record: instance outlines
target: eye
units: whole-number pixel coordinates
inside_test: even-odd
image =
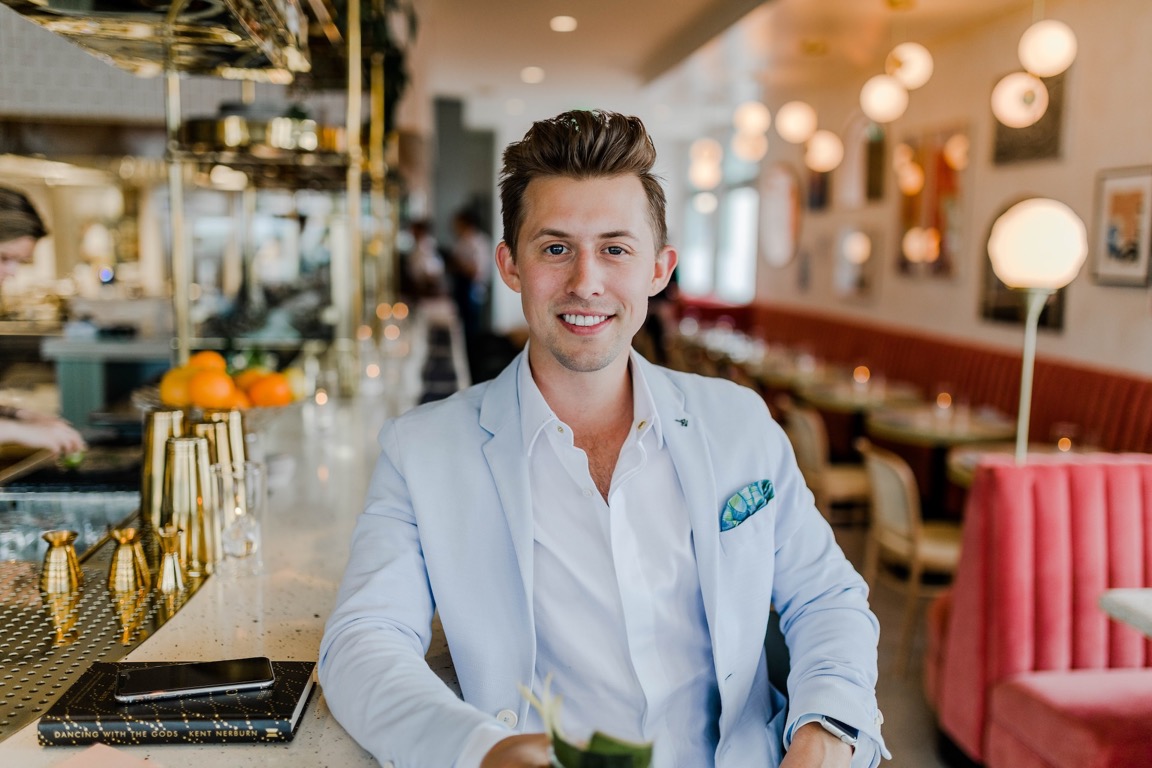
[[[558,244],[554,244],[546,247],[545,252],[550,255],[563,255],[566,251],[565,246]]]
[[[618,256],[626,254],[626,250],[620,246],[613,245],[609,246],[605,249],[609,254]]]

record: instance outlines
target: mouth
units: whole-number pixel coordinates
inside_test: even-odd
[[[612,315],[588,314],[564,313],[559,316],[565,324],[579,328],[593,328],[602,325],[611,319]]]

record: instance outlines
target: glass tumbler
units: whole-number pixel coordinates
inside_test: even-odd
[[[258,574],[263,567],[262,534],[267,497],[266,466],[253,460],[213,465],[211,469],[216,492],[217,516],[224,559],[223,564],[226,571],[241,574]]]

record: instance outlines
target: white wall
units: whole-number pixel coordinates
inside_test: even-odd
[[[996,216],[1008,205],[1025,196],[1049,196],[1070,205],[1085,222],[1092,242],[1096,180],[1101,169],[1152,164],[1152,102],[1147,85],[1152,74],[1152,4],[1145,0],[1068,0],[1047,2],[1046,16],[1069,23],[1079,39],[1079,56],[1066,76],[1062,158],[996,166],[992,162],[993,117],[987,99],[998,78],[1018,68],[1017,41],[1032,19],[1030,13],[1014,13],[995,25],[946,41],[923,41],[935,55],[935,74],[929,84],[912,93],[908,112],[889,127],[888,146],[931,130],[967,125],[972,142],[971,163],[964,178],[963,241],[952,278],[910,278],[896,273],[898,194],[889,162],[883,201],[852,211],[836,204],[834,172],[832,201],[828,211],[805,213],[801,242],[811,256],[809,292],[798,291],[798,262],[783,268],[759,267],[757,301],[800,307],[943,334],[1013,349],[1021,347],[1021,327],[980,320],[979,308],[987,234]],[[1099,286],[1093,281],[1092,255],[1067,292],[1063,333],[1040,332],[1039,354],[1152,375],[1152,307],[1148,288]],[[844,299],[832,293],[833,245],[842,227],[855,222],[879,231],[877,283],[870,299]],[[765,101],[774,107],[791,98],[806,98],[818,108],[821,126],[840,132],[859,114],[858,92],[866,76],[825,92],[770,94]],[[781,161],[803,168],[800,150],[776,139],[764,164]]]

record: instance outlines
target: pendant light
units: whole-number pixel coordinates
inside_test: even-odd
[[[1049,101],[1048,91],[1043,82],[1034,75],[1026,72],[1016,72],[1008,75],[999,81],[993,90],[991,98],[992,111],[998,120],[1006,126],[1014,128],[1022,128],[1030,126],[1037,122],[1046,112]]]
[[[733,122],[737,132],[741,134],[763,134],[768,130],[771,124],[771,115],[769,109],[763,104],[758,101],[746,101],[738,106],[733,115]]]
[[[1019,59],[1026,70],[1039,77],[1051,77],[1065,71],[1075,59],[1078,47],[1076,36],[1068,25],[1056,20],[1048,19],[1036,22],[1023,33],[1018,46]]]
[[[805,143],[817,129],[817,115],[815,109],[805,102],[801,101],[790,101],[779,108],[776,118],[776,132],[784,141],[795,144]]]
[[[868,80],[862,88],[860,98],[861,108],[868,117],[878,123],[886,123],[894,121],[904,113],[908,104],[908,92],[898,79],[889,75],[876,75]]]
[[[830,131],[821,129],[815,132],[808,141],[805,157],[805,163],[812,171],[822,173],[831,171],[837,167],[843,159],[844,151],[843,143],[837,135]]]
[[[924,85],[930,79],[934,69],[934,63],[930,52],[923,45],[913,42],[906,42],[898,45],[888,54],[885,63],[885,69],[887,74],[895,78],[908,90],[914,90]]]

